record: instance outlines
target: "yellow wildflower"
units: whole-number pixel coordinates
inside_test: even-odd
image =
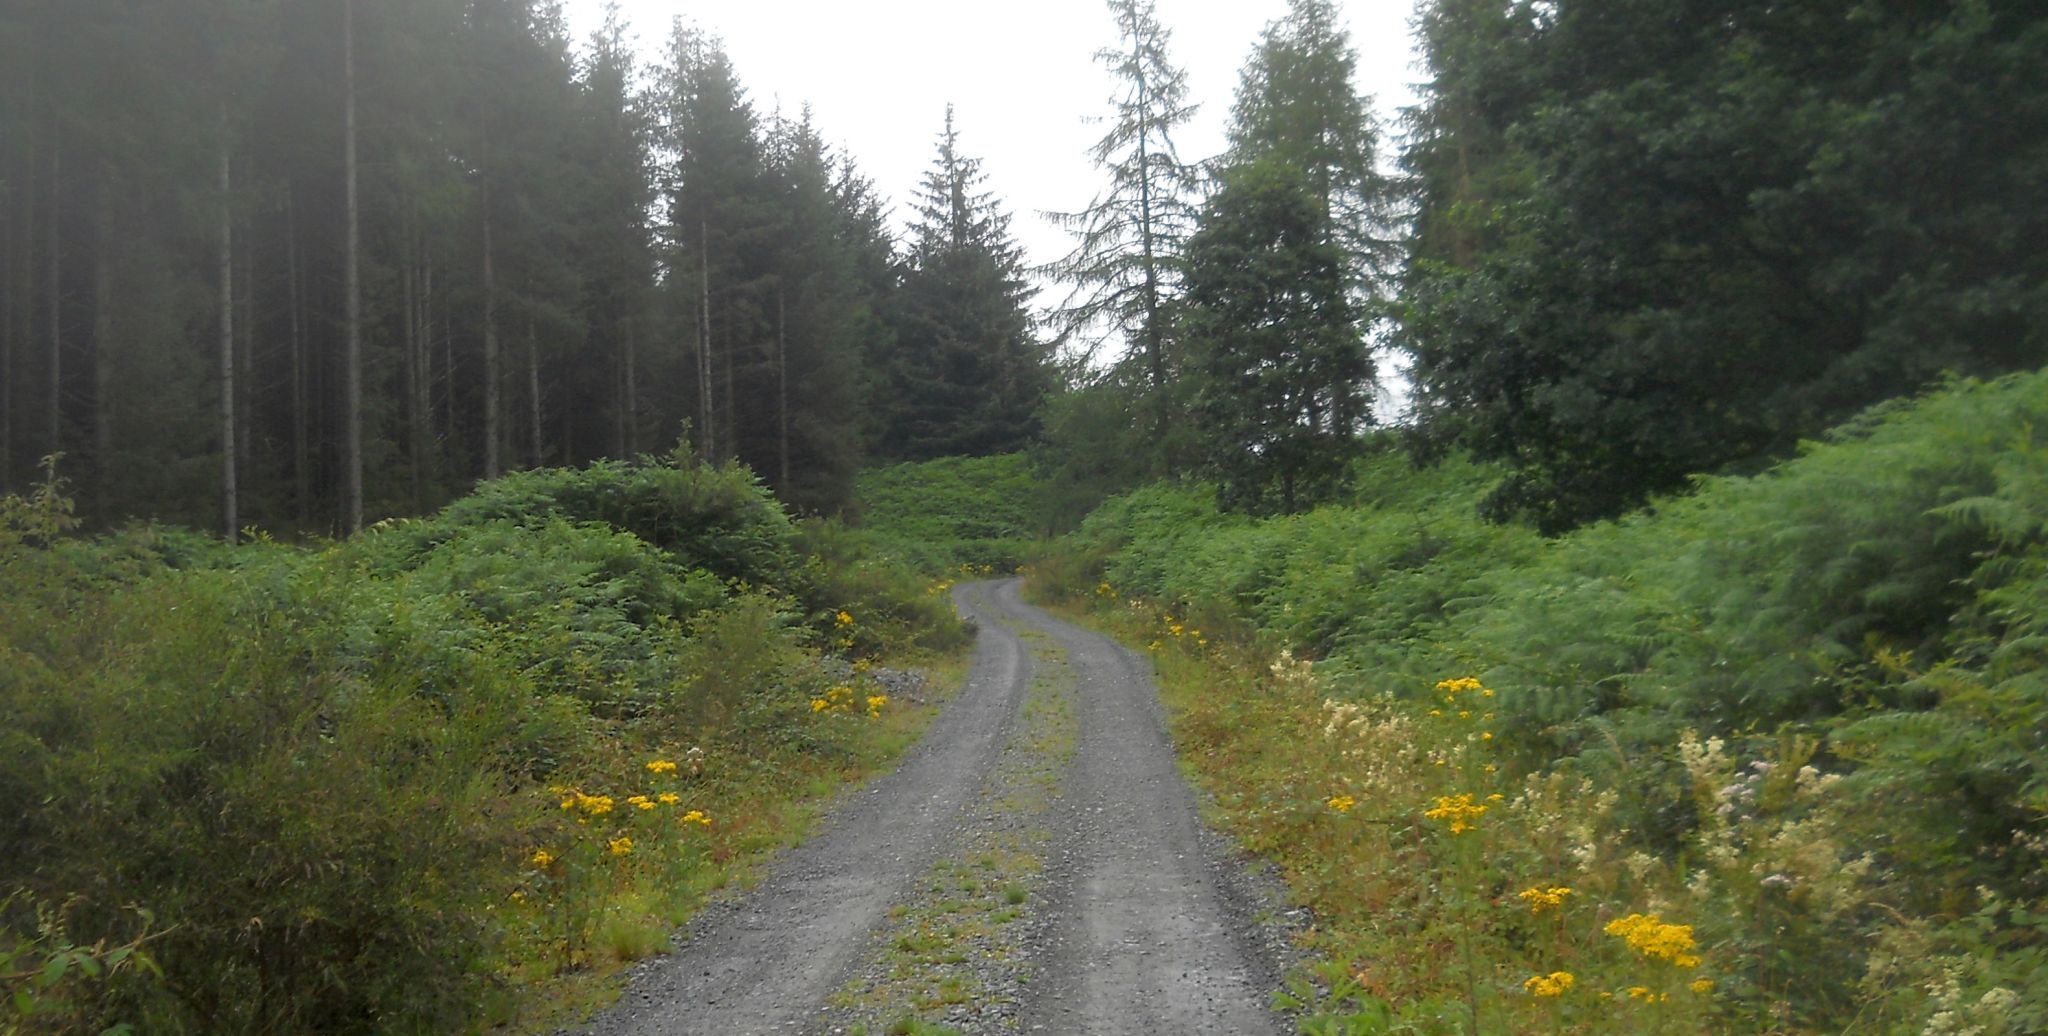
[[[828,702],[823,699],[813,699],[811,702],[811,708],[814,713],[822,712],[826,710],[830,707]]]
[[[710,823],[708,815],[698,810],[693,809],[684,814],[679,821],[683,823],[692,823],[707,827]]]
[[[634,848],[633,840],[629,837],[622,836],[607,842],[608,853],[615,856],[625,856],[630,854]]]
[[[1451,834],[1459,834],[1475,829],[1477,819],[1487,811],[1487,806],[1475,803],[1471,794],[1462,793],[1455,796],[1440,796],[1436,798],[1434,807],[1424,812],[1425,818],[1447,822]]]
[[[1575,978],[1571,972],[1557,971],[1546,975],[1533,975],[1523,983],[1525,990],[1533,996],[1541,998],[1559,997],[1575,985]]]
[[[531,864],[537,868],[545,868],[551,865],[555,859],[553,855],[544,849],[537,849],[531,858]]]
[[[1337,795],[1326,800],[1326,804],[1332,809],[1339,813],[1346,813],[1354,807],[1356,803],[1354,798],[1348,795]]]
[[[1689,988],[1693,993],[1702,995],[1711,993],[1715,986],[1714,980],[1701,978],[1696,980],[1689,984]]]
[[[1517,898],[1529,904],[1532,912],[1539,914],[1548,909],[1561,907],[1565,899],[1573,893],[1572,888],[1557,886],[1547,888],[1539,886],[1526,889],[1517,894]]]
[[[678,804],[680,801],[680,796],[673,792],[665,792],[658,795],[658,800],[661,804],[670,805]]]
[[[844,610],[839,610],[835,617],[835,622],[837,626],[842,627],[852,626],[855,621],[853,616],[848,612]]]
[[[1667,961],[1682,969],[1696,967],[1701,959],[1691,952],[1696,946],[1691,926],[1664,923],[1657,915],[1631,914],[1608,923],[1604,932],[1624,939],[1629,947],[1649,959]]]
[[[656,759],[645,764],[645,769],[652,773],[659,774],[675,772],[678,768],[677,764],[672,761]]]

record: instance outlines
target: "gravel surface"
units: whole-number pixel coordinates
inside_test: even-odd
[[[1021,602],[1015,579],[957,587],[955,602],[979,627],[976,658],[967,683],[898,770],[839,802],[808,841],[780,856],[754,890],[711,905],[686,928],[676,953],[635,968],[621,1002],[584,1030],[594,1036],[638,1034],[879,1033],[906,1014],[962,1032],[1259,1034],[1285,1031],[1267,1005],[1286,953],[1272,883],[1249,872],[1225,840],[1200,826],[1195,797],[1177,771],[1146,661],[1098,635],[1058,621]]]

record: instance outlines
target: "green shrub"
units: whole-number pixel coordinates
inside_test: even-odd
[[[895,557],[930,574],[951,574],[965,567],[1008,571],[1015,568],[1046,533],[1045,488],[1028,455],[1017,454],[974,458],[952,458],[900,464],[863,473],[857,481],[857,525],[879,554]]]

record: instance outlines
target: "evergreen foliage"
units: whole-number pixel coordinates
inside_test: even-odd
[[[1168,61],[1169,31],[1159,23],[1151,0],[1111,0],[1109,6],[1119,29],[1119,45],[1096,53],[1118,81],[1109,128],[1089,155],[1109,175],[1110,185],[1084,212],[1052,214],[1053,221],[1074,233],[1077,243],[1070,254],[1047,269],[1074,287],[1057,314],[1067,334],[1091,343],[1080,354],[1093,358],[1095,341],[1118,336],[1124,345],[1115,363],[1142,371],[1150,448],[1138,449],[1158,472],[1165,458],[1157,452],[1172,420],[1173,408],[1168,382],[1177,371],[1177,358],[1169,355],[1173,330],[1172,308],[1177,297],[1187,238],[1196,219],[1197,170],[1181,160],[1171,134],[1195,115],[1196,107],[1187,100],[1187,74]]]
[[[1421,240],[1406,277],[1403,342],[1414,355],[1426,436],[1508,462],[1508,474],[1487,505],[1495,516],[1526,515],[1552,531],[1618,513],[1699,473],[1790,450],[1799,437],[1949,371],[1982,374],[2038,366],[2044,353],[2041,255],[2028,245],[2048,224],[2037,190],[2048,129],[2048,96],[2027,75],[2048,57],[2048,21],[2026,5],[1715,4],[1675,11],[1605,3],[1491,4],[1430,3],[1422,20],[1432,76],[1410,165],[1419,175]]]
[[[1261,513],[1295,513],[1333,495],[1344,483],[1360,429],[1370,417],[1371,364],[1358,334],[1358,317],[1346,287],[1346,253],[1331,240],[1312,185],[1295,165],[1270,157],[1228,170],[1222,187],[1204,209],[1202,225],[1190,242],[1184,329],[1194,351],[1195,407],[1205,439],[1206,470],[1221,482],[1219,501],[1225,509]]]
[[[1037,340],[1026,305],[1029,295],[1020,251],[1008,232],[1009,219],[985,185],[979,161],[960,152],[950,105],[935,157],[915,200],[916,216],[891,313],[894,336],[886,367],[889,412],[880,442],[883,454],[902,459],[989,455],[1020,450],[1037,431],[1037,407],[1052,386],[1045,346]]]
[[[1679,746],[1718,738],[1730,759],[1796,760],[1832,777],[1827,800],[1788,815],[1781,846],[1737,846],[1767,861],[1794,851],[1810,854],[1775,879],[1796,891],[1779,896],[1758,870],[1701,920],[1723,954],[1755,972],[1727,978],[1716,1024],[1745,1029],[1785,1011],[1820,1032],[1880,1016],[1890,1031],[1917,1032],[1942,1005],[1899,973],[1960,975],[1972,998],[1996,985],[2037,1000],[2042,930],[2028,919],[2041,897],[2048,801],[2048,711],[2038,615],[2048,543],[2042,512],[2048,372],[1953,383],[1921,399],[1876,407],[1784,463],[1756,476],[1708,478],[1691,494],[1548,541],[1529,529],[1482,524],[1474,508],[1500,470],[1454,457],[1415,471],[1390,444],[1364,464],[1355,501],[1262,521],[1216,511],[1197,487],[1153,487],[1112,502],[1087,520],[1057,565],[1071,593],[1148,597],[1212,631],[1244,621],[1311,658],[1339,697],[1368,703],[1389,689],[1428,708],[1427,690],[1448,673],[1473,673],[1492,689],[1489,751],[1509,778],[1590,780],[1580,797],[1612,791],[1626,850],[1727,871],[1694,842],[1729,822],[1713,810],[1722,786],[1699,787]],[[1920,971],[1887,955],[1899,945],[1942,946]],[[1889,910],[1831,913],[1843,901],[1886,904]],[[1811,963],[1788,982],[1786,946]],[[1802,883],[1823,879],[1850,883],[1832,893]]]

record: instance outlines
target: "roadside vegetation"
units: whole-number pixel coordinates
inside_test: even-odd
[[[1030,454],[1017,453],[982,457],[957,457],[891,465],[866,471],[857,479],[853,538],[875,554],[934,575],[1012,571],[1038,548],[1048,531],[1048,480]]]
[[[141,525],[88,540],[69,536],[70,504],[57,482],[0,504],[0,797],[11,806],[0,817],[0,1032],[456,1032],[541,1022],[551,1004],[600,996],[605,974],[666,947],[668,933],[715,888],[746,877],[748,862],[801,833],[812,805],[847,780],[887,767],[931,712],[882,684],[877,661],[937,657],[964,644],[964,630],[925,578],[865,556],[833,528],[793,524],[746,470],[681,457],[527,472],[493,481],[429,519],[381,523],[353,539],[307,548],[262,541],[234,548],[192,533]]]
[[[1304,1032],[2017,1033],[2048,1029],[2048,627],[2048,372],[1952,383],[1922,399],[1882,405],[1759,476],[1702,478],[1693,494],[1553,539],[1475,517],[1498,472],[1457,458],[1421,471],[1390,449],[1359,465],[1355,499],[1269,520],[1217,513],[1209,486],[1157,484],[1111,501],[1033,568],[1034,592],[1085,608],[1154,654],[1182,752],[1213,794],[1223,822],[1252,848],[1276,859],[1317,920],[1311,940],[1323,965],[1300,976],[1285,999],[1305,1010]]]

